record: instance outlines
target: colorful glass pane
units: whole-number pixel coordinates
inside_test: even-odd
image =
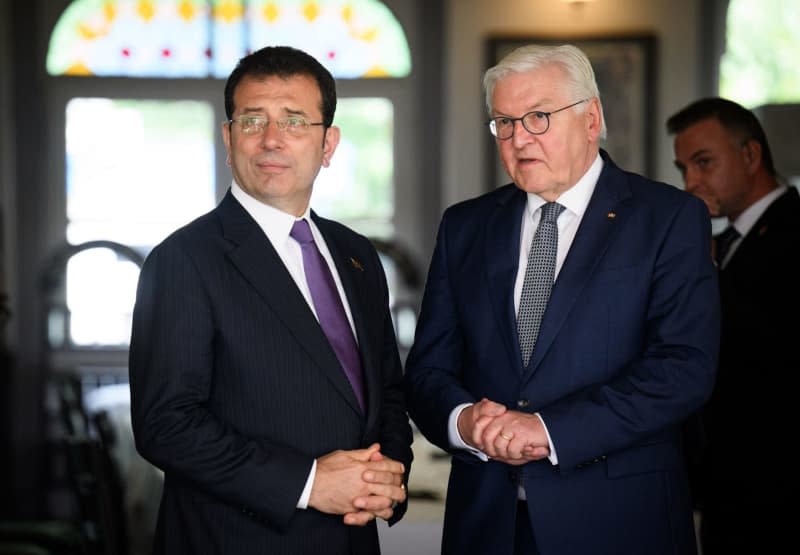
[[[405,77],[410,73],[411,63],[409,48],[403,29],[391,11],[382,2],[372,0],[74,0],[62,14],[51,35],[47,59],[47,70],[50,75],[154,77],[227,77],[239,58],[264,46],[282,44],[298,47],[315,56],[338,78]]]

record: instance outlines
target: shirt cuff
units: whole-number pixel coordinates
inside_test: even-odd
[[[314,480],[315,476],[317,462],[315,458],[304,488],[298,501],[297,506],[298,509],[307,509]]]
[[[484,462],[488,461],[489,457],[484,453],[467,444],[461,437],[459,433],[457,424],[460,413],[466,408],[473,405],[470,403],[465,403],[457,406],[451,411],[448,422],[448,438],[451,446],[454,448],[468,451]]]
[[[543,427],[547,437],[549,449],[550,453],[547,458],[554,466],[558,464],[558,459],[557,454],[555,449],[550,435],[546,425],[541,415],[537,412],[538,413],[534,413],[539,419]]]

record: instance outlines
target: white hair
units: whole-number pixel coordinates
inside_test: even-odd
[[[512,74],[529,72],[550,64],[558,64],[562,66],[567,77],[566,85],[568,93],[572,96],[574,100],[597,98],[600,109],[601,124],[600,137],[604,139],[607,134],[606,125],[594,72],[588,57],[578,48],[569,44],[553,46],[533,44],[517,48],[507,55],[497,64],[486,71],[483,78],[483,85],[485,92],[487,108],[491,116],[493,92],[498,81]],[[586,104],[582,103],[575,106],[575,110],[580,113],[585,109]]]

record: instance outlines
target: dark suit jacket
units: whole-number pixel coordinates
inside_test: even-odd
[[[344,526],[342,517],[295,509],[315,457],[340,449],[357,449],[379,441],[385,454],[410,466],[412,440],[402,392],[401,367],[388,308],[388,291],[381,263],[370,241],[339,224],[312,215],[333,256],[353,314],[365,375],[369,409],[363,416],[348,381],[310,308],[266,236],[229,191],[218,207],[170,236],[151,252],[142,269],[134,313],[130,355],[133,424],[137,448],[144,457],[164,471],[165,482],[156,535],[155,553],[171,554],[378,554],[376,523],[363,528]],[[398,508],[393,522],[402,516],[405,506]]]
[[[554,287],[529,366],[523,369],[516,329],[513,291],[520,249],[520,224],[528,197],[512,184],[449,208],[443,216],[426,286],[416,338],[406,366],[410,415],[431,442],[454,453],[446,502],[443,547],[444,554],[512,553],[518,483],[525,487],[534,535],[541,555],[660,554],[685,555],[696,550],[679,423],[706,400],[713,386],[717,356],[719,320],[717,277],[710,255],[710,220],[703,202],[678,189],[623,172],[602,152],[606,163]],[[456,405],[478,401],[484,396],[516,410],[540,413],[554,443],[559,463],[554,467],[547,459],[513,467],[496,461],[483,462],[470,453],[449,448],[446,421]]]
[[[779,470],[784,455],[778,453],[795,437],[797,424],[796,391],[791,384],[800,369],[800,355],[797,319],[800,312],[800,269],[797,258],[800,253],[800,197],[796,188],[791,187],[771,204],[744,238],[720,274],[720,290],[722,306],[722,331],[718,378],[712,397],[703,413],[707,443],[704,468],[700,485],[701,499],[718,496],[728,490],[736,492],[735,496],[744,506],[758,503],[768,511],[791,509],[794,515],[800,488],[800,479],[793,469]],[[761,451],[766,458],[779,464],[775,471],[741,472],[739,465],[730,463],[742,458],[743,442]]]

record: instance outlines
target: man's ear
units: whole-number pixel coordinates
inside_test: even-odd
[[[224,145],[227,153],[226,163],[229,167],[231,164],[231,137],[230,135],[231,131],[230,126],[232,125],[228,122],[222,122],[222,136]]]
[[[760,143],[753,139],[749,139],[742,146],[742,154],[745,165],[749,174],[753,174],[762,164],[762,147]]]
[[[598,99],[596,97],[589,100],[589,104],[586,109],[585,112],[589,134],[593,140],[597,140],[600,136],[602,120],[602,108]]]
[[[329,167],[331,159],[335,151],[340,139],[340,129],[334,125],[325,130],[325,133],[323,139],[323,154],[322,163],[323,167]]]

